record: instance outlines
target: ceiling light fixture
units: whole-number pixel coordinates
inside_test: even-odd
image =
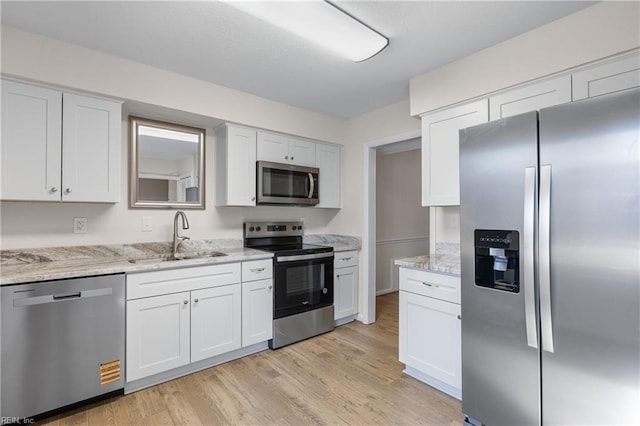
[[[388,45],[388,39],[341,10],[329,2],[321,0],[289,1],[252,1],[224,0],[227,4],[324,47],[355,62],[365,61],[378,53]]]

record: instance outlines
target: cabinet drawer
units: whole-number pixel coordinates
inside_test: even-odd
[[[354,266],[358,265],[358,255],[357,251],[346,251],[344,252],[336,252],[334,255],[334,268],[338,268]]]
[[[237,283],[241,282],[241,264],[235,263],[176,269],[158,271],[127,274],[127,300],[199,289]]]
[[[273,275],[273,259],[263,259],[265,260],[250,261],[242,263],[242,280],[243,282],[259,280],[266,279],[271,279]]]
[[[438,299],[454,303],[460,304],[460,291],[461,283],[458,277],[406,268],[400,268],[399,273],[399,286],[401,291],[405,291]]]

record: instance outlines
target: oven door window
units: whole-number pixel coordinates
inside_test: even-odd
[[[326,306],[333,305],[333,258],[330,259],[276,263],[274,317],[278,318]]]
[[[310,179],[310,174],[302,172],[270,168],[265,167],[263,170],[262,191],[262,195],[266,197],[299,198],[308,198],[311,186]]]

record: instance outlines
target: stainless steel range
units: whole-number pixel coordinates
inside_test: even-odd
[[[274,253],[274,311],[273,338],[269,343],[269,347],[275,349],[334,329],[333,283],[333,266],[334,256],[333,247],[307,244],[303,244],[303,222],[297,221],[288,222],[244,222],[244,246]]]

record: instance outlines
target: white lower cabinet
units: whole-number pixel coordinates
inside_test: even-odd
[[[434,387],[459,399],[461,394],[461,324],[459,294],[460,278],[405,268],[400,268],[399,323],[399,358],[406,366],[406,373]],[[453,288],[457,282],[457,293]]]
[[[358,292],[359,288],[358,283],[358,255],[357,251],[335,252],[334,263],[334,317],[337,326],[354,320],[358,312]]]
[[[242,346],[241,311],[242,307],[241,298],[241,284],[230,285],[199,290],[191,292],[191,363],[238,349]]]
[[[162,373],[173,374],[172,370],[211,358],[218,363],[243,356],[266,348],[266,341],[272,338],[273,305],[272,276],[272,259],[261,260],[127,274],[126,331],[126,378],[128,383]],[[166,380],[163,375],[146,380]]]
[[[242,267],[242,346],[245,347],[272,339],[273,335],[273,263],[272,259],[259,260],[243,262]]]
[[[190,362],[190,308],[189,304],[190,292],[183,292],[128,301],[126,308],[127,319],[126,324],[126,373],[128,382],[186,365]]]
[[[244,347],[272,339],[273,335],[273,283],[272,279],[246,282],[242,282],[242,303],[243,307],[242,316],[242,346]]]

